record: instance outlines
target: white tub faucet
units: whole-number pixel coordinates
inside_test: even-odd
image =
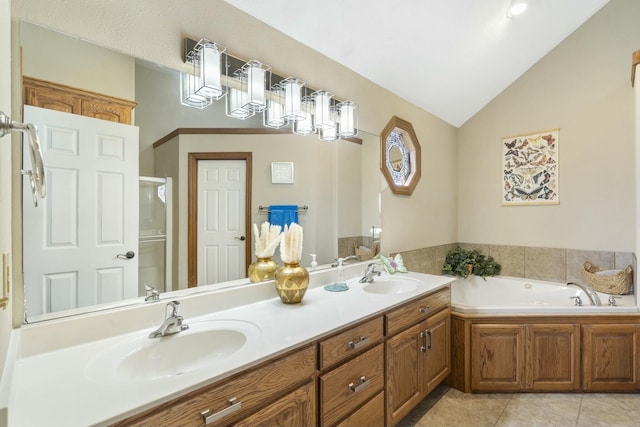
[[[592,306],[602,306],[601,301],[597,293],[591,288],[590,287],[573,282],[569,282],[568,281],[567,286],[571,286],[572,285],[577,287],[584,291],[585,293],[588,297]]]
[[[178,333],[189,328],[188,324],[183,324],[183,317],[179,315],[180,303],[179,301],[171,301],[166,305],[165,318],[159,328],[149,334],[149,338],[157,338]]]

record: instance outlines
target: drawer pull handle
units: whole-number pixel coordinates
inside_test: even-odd
[[[426,336],[425,332],[420,332],[419,336],[424,340],[423,343],[424,345],[421,346],[420,349],[421,352],[425,352],[427,351],[427,347]]]
[[[419,308],[419,312],[423,314],[429,312],[427,311],[431,310],[431,308],[428,304],[426,307],[423,307]]]
[[[348,343],[348,347],[351,349],[357,349],[368,344],[369,342],[369,338],[364,336],[360,336],[358,342],[350,341]]]
[[[228,415],[233,413],[241,409],[241,401],[237,401],[237,397],[232,397],[234,398],[228,399],[228,407],[218,412],[211,414],[211,410],[206,410],[201,412],[202,418],[206,425],[221,419]]]
[[[427,329],[426,334],[429,338],[429,343],[428,341],[427,349],[430,350],[432,349],[432,331],[428,330]]]
[[[350,383],[349,386],[350,390],[354,392],[358,392],[360,391],[370,384],[370,380],[365,377],[367,376],[361,376],[359,380],[361,382],[357,385],[353,384],[355,383]]]

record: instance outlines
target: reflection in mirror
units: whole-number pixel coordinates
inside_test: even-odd
[[[378,137],[360,131],[361,144],[342,140],[331,143],[287,134],[251,134],[263,126],[260,116],[241,121],[225,117],[223,101],[203,111],[179,105],[179,72],[147,62],[21,21],[18,44],[23,53],[23,75],[40,82],[49,82],[102,96],[134,107],[129,121],[139,129],[136,192],[137,203],[124,204],[130,216],[135,216],[136,231],[132,245],[109,255],[115,262],[137,264],[137,275],[126,284],[134,293],[100,290],[104,298],[97,298],[98,290],[80,302],[74,292],[87,283],[58,273],[46,279],[45,295],[57,294],[55,305],[49,298],[31,305],[28,288],[33,285],[26,278],[29,268],[29,253],[24,252],[26,310],[30,322],[143,301],[151,286],[161,292],[187,289],[188,203],[195,199],[189,195],[187,153],[210,153],[241,152],[252,153],[252,188],[247,224],[260,224],[268,218],[258,207],[274,204],[309,205],[309,211],[299,217],[305,232],[303,265],[310,265],[312,252],[317,254],[318,264],[329,265],[335,257],[353,255],[356,247],[372,246],[379,235],[370,231],[380,229],[379,196],[380,178],[375,166],[379,161]],[[294,184],[271,184],[271,161],[292,161],[296,163]],[[25,96],[24,102],[56,110],[71,112],[59,99],[40,99],[35,96]],[[68,220],[68,216],[55,201],[66,200],[53,192],[42,210],[49,215]],[[92,116],[113,121],[114,108],[95,107]],[[247,259],[240,277],[231,284],[248,283],[246,268],[254,257]],[[118,282],[114,275],[103,274],[102,287]],[[216,133],[211,128],[225,129],[236,128],[238,132]],[[78,217],[84,217],[84,204],[76,204]],[[253,248],[249,229],[243,242]],[[214,284],[217,280],[208,279],[196,285]],[[174,155],[159,152],[175,149]],[[129,251],[136,253],[132,259],[126,256]],[[105,194],[99,192],[95,195],[105,200]],[[23,218],[23,229],[27,228],[27,218]],[[24,236],[23,248],[30,244]],[[219,280],[232,280],[236,277],[226,277]],[[196,133],[190,128],[203,128]]]

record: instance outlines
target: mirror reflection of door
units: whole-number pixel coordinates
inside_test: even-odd
[[[246,276],[247,266],[245,256],[245,245],[250,241],[245,234],[246,212],[246,160],[199,160],[198,165],[198,219],[197,246],[198,286],[239,279]]]
[[[34,208],[28,184],[24,186],[23,205],[23,259],[26,311],[29,316],[137,297],[138,253],[138,127],[30,106],[24,106],[24,120],[37,126],[42,143],[47,176],[47,196]]]
[[[392,167],[394,171],[399,171],[402,169],[403,163],[402,153],[399,147],[394,145],[390,148],[389,153],[389,159]]]

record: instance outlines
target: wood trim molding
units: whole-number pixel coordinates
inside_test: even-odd
[[[188,287],[195,287],[198,283],[198,273],[197,269],[198,263],[197,257],[198,241],[197,231],[198,227],[198,162],[201,160],[244,160],[246,164],[245,213],[245,236],[248,236],[245,245],[245,266],[248,268],[251,258],[251,219],[252,205],[251,207],[252,193],[252,152],[194,152],[188,154],[188,241],[187,245],[188,249]]]
[[[277,134],[292,134],[290,128],[271,129],[273,128],[178,128],[153,143],[154,149],[180,135],[186,135],[197,134],[204,135],[219,134],[242,135],[254,135]],[[345,138],[344,140],[362,145],[362,138],[350,137],[352,138]]]
[[[639,50],[632,53],[632,64],[631,77],[631,81],[632,87],[634,87],[635,81],[636,68],[640,63],[640,50]]]

